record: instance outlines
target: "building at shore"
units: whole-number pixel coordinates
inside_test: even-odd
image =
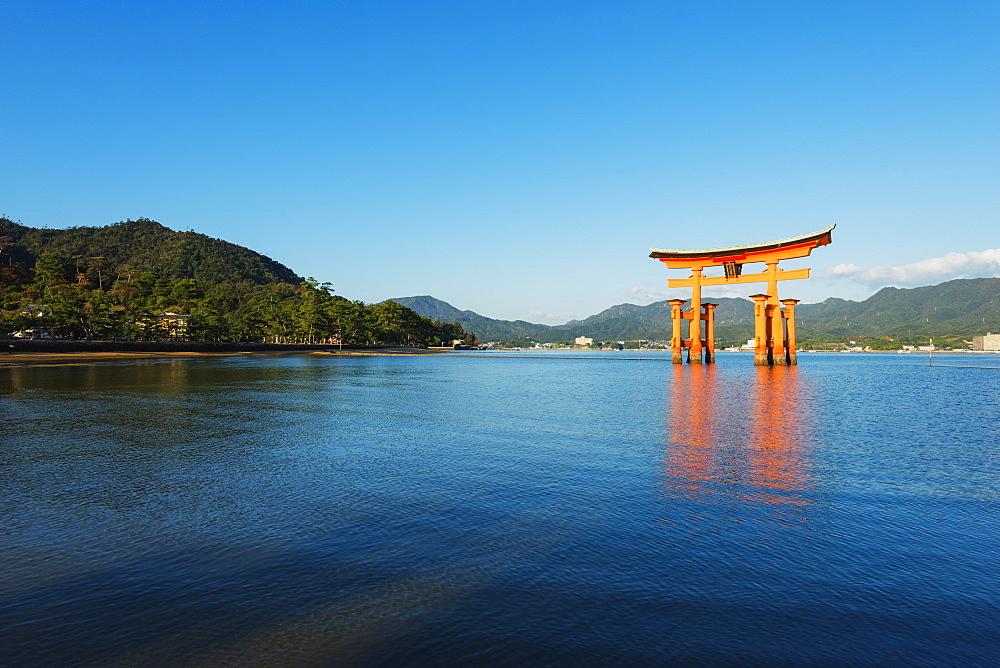
[[[1000,351],[1000,334],[987,333],[986,335],[973,337],[973,342],[972,349],[975,351]]]

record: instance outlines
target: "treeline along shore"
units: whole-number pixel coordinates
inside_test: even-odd
[[[102,228],[79,227],[62,230],[37,230],[0,217],[0,336],[16,341],[27,338],[79,341],[102,340],[119,350],[134,350],[131,346],[179,344],[274,345],[429,346],[460,339],[473,344],[475,336],[458,324],[433,321],[391,300],[372,305],[335,295],[331,285],[299,277],[288,268],[251,250],[192,232],[176,232],[150,220],[127,221]]]

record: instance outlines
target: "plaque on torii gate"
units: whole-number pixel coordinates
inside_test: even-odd
[[[779,261],[809,256],[814,248],[830,244],[834,225],[810,234],[762,243],[716,248],[683,250],[651,248],[650,257],[662,261],[669,269],[690,269],[691,277],[684,279],[668,279],[669,288],[692,287],[691,310],[681,311],[685,300],[670,300],[672,324],[672,362],[683,363],[683,349],[688,349],[688,363],[714,362],[714,311],[717,304],[701,302],[701,287],[745,283],[764,282],[768,284],[767,293],[751,295],[754,302],[755,342],[754,365],[796,365],[795,299],[778,300],[777,281],[808,278],[810,269],[783,270],[778,268]],[[767,267],[759,273],[743,274],[743,265],[762,262]],[[704,276],[702,272],[708,267],[721,267],[725,271],[723,276]],[[685,319],[690,321],[687,339],[683,338],[682,324]]]

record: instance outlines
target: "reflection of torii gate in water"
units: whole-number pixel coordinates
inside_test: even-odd
[[[779,300],[777,286],[779,280],[809,278],[809,268],[786,271],[778,268],[779,261],[809,256],[814,248],[830,244],[834,225],[814,233],[764,243],[706,249],[676,250],[651,248],[650,257],[662,261],[669,269],[690,269],[692,273],[688,279],[668,279],[668,287],[692,287],[691,310],[683,313],[681,307],[686,300],[670,300],[672,323],[672,360],[675,364],[683,362],[682,350],[688,348],[688,363],[714,362],[714,311],[718,304],[701,303],[701,287],[760,282],[768,283],[767,294],[754,294],[755,348],[754,364],[759,366],[797,364],[794,309],[799,300],[791,299]],[[742,274],[743,264],[762,262],[768,266],[760,274]],[[705,267],[723,266],[725,274],[719,277],[706,277],[701,274]],[[689,339],[682,338],[682,320],[690,320]],[[705,324],[704,339],[701,322]]]

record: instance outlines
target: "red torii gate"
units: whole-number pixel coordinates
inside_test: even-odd
[[[668,279],[668,287],[692,287],[691,309],[683,313],[681,307],[686,300],[671,300],[673,363],[683,363],[683,349],[688,348],[688,363],[714,362],[714,310],[718,304],[701,303],[701,288],[705,286],[760,282],[768,283],[767,294],[750,295],[755,305],[755,365],[797,365],[794,308],[799,300],[792,299],[778,300],[777,281],[808,278],[810,269],[782,270],[778,268],[779,261],[809,256],[813,249],[830,243],[835,225],[809,234],[763,243],[705,249],[679,250],[651,248],[650,257],[662,261],[669,269],[690,269],[692,273],[688,279]],[[762,262],[768,266],[759,274],[742,274],[743,264]],[[701,275],[705,267],[724,267],[724,276],[708,277]],[[690,319],[688,340],[682,337],[682,322]],[[706,323],[703,340],[702,321]]]

